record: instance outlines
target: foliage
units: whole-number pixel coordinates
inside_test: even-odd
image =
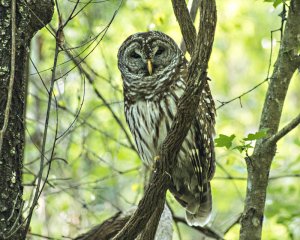
[[[50,123],[50,131],[47,137],[46,148],[47,159],[55,137],[55,129],[57,123],[59,139],[56,146],[48,179],[32,221],[31,232],[61,239],[65,236],[73,237],[99,223],[119,210],[127,210],[138,202],[142,192],[145,179],[139,158],[116,119],[117,117],[128,132],[123,112],[122,82],[117,67],[116,57],[118,48],[125,38],[135,32],[155,29],[167,33],[180,43],[181,39],[180,32],[172,11],[171,1],[164,4],[160,1],[128,0],[123,2],[114,20],[106,33],[98,36],[111,19],[120,2],[113,1],[92,1],[74,18],[70,21],[64,32],[64,42],[74,55],[86,59],[81,65],[92,77],[92,84],[75,66],[74,62],[65,53],[60,52],[58,59],[57,79],[54,90],[57,108],[53,100]],[[267,134],[267,130],[256,132],[267,84],[269,61],[272,46],[273,57],[277,53],[280,31],[274,32],[271,39],[271,31],[280,27],[281,19],[278,15],[281,10],[280,1],[272,1],[273,5],[259,1],[226,0],[218,2],[218,23],[215,42],[209,69],[210,83],[218,109],[216,146],[217,162],[216,176],[212,182],[214,203],[213,226],[222,231],[228,227],[242,211],[246,184],[246,172],[244,158],[255,142]],[[299,127],[278,144],[278,152],[270,176],[281,176],[270,181],[266,211],[266,222],[263,234],[264,239],[275,239],[279,236],[284,239],[300,238],[297,228],[300,216],[297,204],[299,200],[299,187],[297,183],[299,174],[300,160]],[[24,168],[25,199],[30,201],[34,181],[39,168],[39,161],[48,95],[44,85],[48,88],[53,64],[55,41],[49,30],[45,29],[36,35],[32,42],[30,67],[27,106],[27,139]],[[292,119],[296,109],[300,109],[300,97],[297,90],[300,86],[299,76],[294,76],[282,118],[282,125]],[[58,1],[62,19],[66,20],[75,4],[73,1]],[[183,225],[179,225],[183,239],[196,239],[200,234]],[[177,215],[185,215],[183,210],[169,194],[168,200]],[[263,81],[261,85],[237,100],[222,106],[222,103],[240,95]],[[239,227],[235,226],[227,232],[225,239],[237,239]],[[57,11],[49,29],[58,27],[58,16]],[[95,89],[100,92],[106,103],[100,98]],[[44,172],[45,177],[49,161]],[[291,196],[282,198],[283,194]]]
[[[239,141],[241,143],[239,144],[235,144],[232,149],[237,149],[241,154],[244,150],[247,154],[248,150],[248,149],[253,148],[252,143],[253,145],[253,141],[255,141],[259,139],[261,139],[267,136],[267,129],[263,129],[263,130],[253,133],[249,133],[246,137]],[[228,149],[230,149],[231,148],[233,144],[233,140],[234,140],[236,136],[233,133],[231,136],[223,135],[225,134],[220,134],[218,138],[215,139],[216,147],[225,147]]]

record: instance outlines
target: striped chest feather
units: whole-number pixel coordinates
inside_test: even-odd
[[[172,124],[173,119],[177,111],[177,102],[182,93],[183,93],[183,89],[178,89],[172,92],[168,92],[161,100],[141,100],[137,101],[129,106],[125,107],[126,117],[128,124],[136,142],[137,147],[140,155],[142,159],[147,165],[151,165],[155,156],[158,154],[159,148],[167,134]]]

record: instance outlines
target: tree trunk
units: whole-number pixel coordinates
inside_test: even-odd
[[[257,240],[261,239],[265,204],[270,168],[276,152],[276,142],[280,139],[273,136],[277,134],[283,107],[290,81],[294,73],[300,65],[299,55],[298,51],[300,47],[300,26],[299,22],[300,18],[300,0],[292,0],[290,3],[289,12],[283,37],[281,42],[279,54],[275,64],[273,73],[270,79],[270,83],[268,89],[260,122],[260,130],[264,129],[268,129],[268,138],[257,141],[255,146],[253,155],[246,158],[247,168],[248,172],[247,189],[244,212],[241,221],[240,240]]]
[[[25,114],[26,92],[26,64],[28,57],[30,41],[34,33],[46,25],[52,18],[54,7],[53,0],[48,0],[30,1],[2,0],[0,4],[0,194],[0,239],[15,239],[13,240],[25,239],[26,235],[22,230],[22,211],[23,203],[22,196],[23,192],[22,179],[22,170],[24,145],[25,141]]]

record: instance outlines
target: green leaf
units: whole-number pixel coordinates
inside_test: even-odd
[[[225,135],[223,134],[219,134],[219,137],[215,139],[216,147],[226,147],[228,149],[232,146],[232,142],[235,137],[235,135],[233,134],[230,136]]]
[[[252,144],[242,144],[244,145],[239,145],[233,148],[233,149],[237,149],[241,154],[243,151],[246,151],[251,148],[252,148],[254,147],[250,145]]]
[[[245,149],[243,145],[239,145],[233,148],[234,149],[235,149],[239,151],[241,154]]]
[[[253,133],[248,134],[248,136],[242,140],[247,141],[251,141],[260,139],[265,137],[267,134],[268,129],[262,129],[262,130],[257,132],[253,134]]]
[[[275,8],[280,4],[282,3],[282,0],[275,0],[273,4],[274,9]]]
[[[283,0],[264,0],[264,2],[272,2],[273,3],[273,7],[275,8],[283,2]]]

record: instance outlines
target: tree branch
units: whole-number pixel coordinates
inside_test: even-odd
[[[274,135],[267,140],[265,144],[274,144],[291,131],[295,128],[300,124],[300,115],[299,113],[297,117],[296,117],[290,122]]]
[[[192,228],[198,231],[202,234],[206,236],[207,237],[218,240],[223,240],[223,237],[212,229],[207,227],[196,226],[192,226]],[[181,217],[175,216],[173,216],[174,221],[177,222],[182,223],[188,225],[185,219]]]
[[[268,134],[276,136],[282,112],[282,110],[290,81],[294,73],[299,66],[296,60],[298,56],[298,50],[300,46],[300,40],[298,36],[300,35],[300,27],[299,23],[300,15],[300,0],[292,0],[290,6],[286,25],[280,47],[279,53],[274,68],[266,96],[260,122],[259,130],[268,129]],[[270,168],[276,152],[276,144],[268,144],[268,137],[257,141],[255,145],[254,151],[252,156],[246,156],[246,161],[248,174],[247,185],[247,190],[244,211],[241,221],[240,240],[261,240],[261,235],[263,222],[267,188],[268,184]]]
[[[200,21],[199,25],[200,29],[197,37],[195,49],[192,53],[192,58],[190,64],[186,90],[179,101],[178,107],[178,111],[173,121],[171,129],[163,143],[159,152],[159,160],[155,162],[153,176],[143,198],[139,203],[138,208],[122,230],[117,235],[113,240],[130,239],[135,239],[139,233],[143,230],[154,212],[156,212],[158,205],[161,213],[163,209],[161,207],[165,201],[165,195],[171,180],[169,173],[177,161],[176,157],[179,151],[181,145],[186,135],[189,130],[199,104],[200,99],[203,88],[206,82],[208,61],[211,53],[216,24],[216,6],[214,0],[204,0],[201,2]],[[175,5],[183,8],[185,13],[187,9],[183,0],[180,5]],[[178,14],[180,9],[175,8],[174,11]],[[191,19],[187,24],[191,27]],[[183,22],[181,21],[178,23],[183,27]],[[191,48],[191,44],[187,49]]]
[[[94,80],[91,74],[90,75],[81,64],[81,63],[85,63],[84,58],[83,60],[80,56],[74,57],[70,50],[67,49],[62,47],[62,48],[68,56],[74,63],[77,67],[80,72],[85,75],[89,83],[90,83],[92,87],[94,92],[101,101],[102,99],[102,101],[111,113],[113,117],[118,124],[122,130],[132,150],[136,151],[135,146],[130,137],[124,125],[108,102],[101,93],[96,87],[94,83]]]
[[[190,55],[192,55],[195,44],[196,36],[196,30],[194,26],[193,21],[190,14],[186,4],[184,0],[172,0],[172,4],[174,13],[179,24],[181,31],[187,50],[188,51]]]
[[[83,234],[75,238],[74,240],[93,240],[106,239],[110,239],[118,233],[124,226],[131,216],[129,215],[123,215],[120,211],[113,216],[102,223],[94,227],[86,233]]]
[[[188,5],[189,11],[190,16],[193,23],[194,23],[199,7],[200,0],[190,0]],[[182,51],[184,55],[185,55],[187,48],[186,50],[186,45],[184,39],[181,41],[180,48]]]

